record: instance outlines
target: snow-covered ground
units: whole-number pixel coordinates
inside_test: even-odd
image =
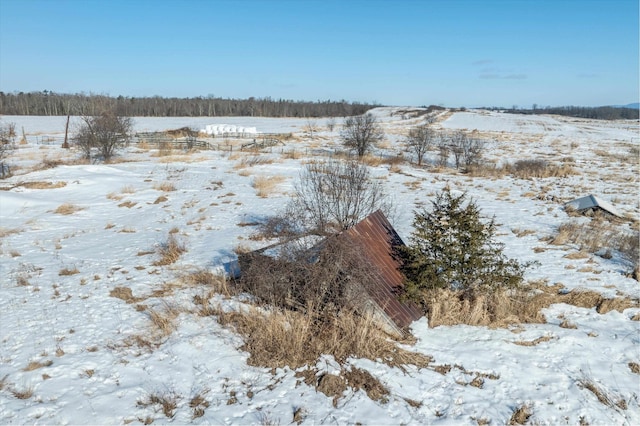
[[[23,128],[28,142],[20,146],[9,160],[15,175],[0,182],[0,424],[122,424],[146,422],[188,424],[291,424],[295,410],[303,409],[305,424],[506,424],[517,407],[528,405],[532,414],[528,422],[540,424],[640,424],[640,375],[631,371],[628,363],[640,363],[639,308],[605,313],[560,303],[543,310],[548,323],[522,325],[514,330],[466,326],[429,328],[424,318],[411,328],[418,342],[406,348],[432,356],[438,365],[460,366],[443,375],[429,369],[409,368],[405,371],[369,360],[351,359],[349,364],[367,370],[391,391],[387,402],[373,402],[363,391],[347,391],[338,403],[298,379],[290,368],[272,370],[247,366],[241,338],[209,317],[194,315],[193,296],[205,294],[199,286],[179,285],[178,275],[201,268],[216,270],[235,258],[234,247],[259,248],[263,243],[251,239],[252,224],[279,210],[287,201],[307,157],[340,147],[337,128],[329,132],[324,119],[313,120],[320,129],[312,138],[304,130],[309,120],[254,118],[134,118],[137,132],[223,124],[256,127],[259,132],[295,133],[293,139],[262,154],[210,151],[159,157],[157,151],[129,147],[111,164],[70,164],[79,154],[42,141],[42,135],[58,138],[64,134],[66,117],[2,117],[2,123],[14,122],[20,138]],[[539,262],[527,272],[526,278],[562,284],[567,290],[588,289],[610,296],[639,298],[639,283],[623,274],[629,266],[615,254],[609,259],[593,255],[564,257],[578,250],[573,246],[550,246],[542,239],[554,234],[559,225],[569,220],[562,203],[590,193],[603,197],[630,218],[639,219],[638,192],[639,123],[628,121],[605,122],[550,116],[529,116],[480,111],[447,113],[437,125],[446,129],[467,129],[492,140],[486,147],[486,158],[497,163],[535,157],[552,161],[570,158],[577,175],[546,179],[472,178],[448,169],[418,168],[406,163],[396,168],[384,163],[371,169],[399,207],[393,224],[405,241],[410,234],[414,209],[428,205],[434,194],[447,185],[471,195],[487,217],[494,216],[508,257]],[[130,341],[150,331],[149,311],[170,308],[179,312],[176,329],[157,347],[145,351]],[[374,112],[390,135],[379,155],[402,153],[401,134],[421,120],[394,114],[395,109],[381,108]],[[155,267],[156,250],[173,232],[188,250],[175,264]],[[178,403],[171,419],[155,405],[140,404],[153,395],[171,395]],[[258,177],[279,177],[279,185],[263,198],[252,184]],[[581,382],[593,383],[626,409],[601,402]],[[115,288],[129,288],[137,304],[110,295]],[[193,397],[203,396],[202,415],[194,418]],[[216,296],[216,301],[231,309],[239,301]],[[468,385],[476,374],[486,377],[481,387]],[[318,369],[331,369],[332,359],[318,360]],[[58,161],[69,163],[49,168],[40,165]],[[527,346],[515,343],[541,339],[539,344]],[[565,319],[577,328],[559,327]]]

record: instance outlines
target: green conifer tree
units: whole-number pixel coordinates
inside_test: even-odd
[[[499,288],[514,287],[521,283],[526,266],[507,258],[503,253],[503,244],[493,240],[496,228],[494,218],[485,223],[482,222],[479,208],[473,200],[466,202],[466,192],[458,196],[452,194],[448,187],[435,196],[431,211],[416,212],[413,224],[414,228],[409,244],[402,249],[403,265],[402,269],[407,278],[406,289],[406,296],[420,302],[422,293],[431,289],[442,288],[462,291],[463,297],[472,297],[479,292],[491,292]]]

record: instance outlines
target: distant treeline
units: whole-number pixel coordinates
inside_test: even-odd
[[[181,116],[191,117],[208,116],[251,116],[274,117],[342,117],[362,114],[379,105],[344,101],[319,101],[313,102],[266,98],[226,99],[212,96],[189,98],[141,97],[112,97],[107,95],[89,94],[62,94],[46,91],[39,92],[0,93],[0,115],[32,115],[55,116],[65,115],[94,116],[108,110],[115,110],[117,115],[122,116],[172,117]]]
[[[517,114],[551,114],[575,117],[581,118],[609,120],[624,119],[640,119],[640,110],[631,108],[623,107],[604,106],[598,107],[564,106],[558,107],[546,107],[540,108],[535,106],[531,109],[527,109],[513,108],[509,109],[492,107],[487,109],[505,111],[505,112]]]

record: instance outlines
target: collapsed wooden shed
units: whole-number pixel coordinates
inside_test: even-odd
[[[334,238],[354,251],[358,253],[358,262],[364,263],[358,267],[366,268],[367,283],[353,283],[349,293],[356,293],[360,296],[352,300],[359,300],[354,308],[371,315],[381,329],[392,335],[403,337],[409,324],[423,316],[421,309],[414,303],[400,300],[405,278],[399,269],[401,265],[398,255],[398,247],[405,244],[381,211],[376,211],[365,218],[353,227],[327,239],[314,242],[305,249],[307,261],[313,264],[318,258],[318,253],[332,246],[326,242]],[[247,270],[256,259],[264,260],[272,256],[282,258],[282,250],[286,250],[286,244],[282,245],[273,245],[239,256],[234,273],[235,277],[241,277],[243,269]],[[344,274],[349,275],[351,271],[345,270]]]
[[[424,316],[421,309],[412,302],[401,301],[399,297],[403,291],[405,277],[399,269],[401,265],[397,255],[398,247],[404,245],[402,240],[382,212],[378,210],[367,217],[353,227],[338,235],[360,249],[364,260],[368,263],[373,280],[367,288],[370,297],[367,307],[385,330],[396,335],[402,335],[404,330],[414,321]]]

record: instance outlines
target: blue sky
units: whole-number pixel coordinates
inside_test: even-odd
[[[300,100],[345,100],[397,105],[493,106],[602,105],[639,102],[639,0],[238,0],[234,1],[194,0],[127,0],[0,0],[0,92],[49,90],[63,93],[92,92],[112,95],[193,97],[211,95],[234,98],[267,97]]]

